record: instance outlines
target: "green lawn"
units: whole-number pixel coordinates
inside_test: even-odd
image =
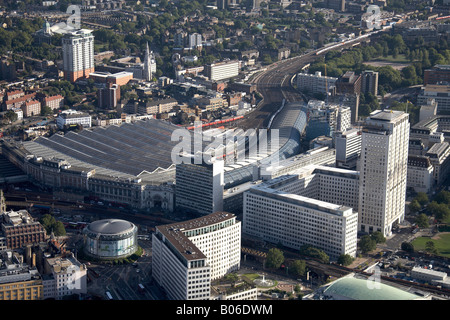
[[[254,281],[256,279],[260,278],[261,276],[257,273],[247,273],[249,274],[244,274],[244,276],[246,276],[249,280]]]
[[[439,234],[439,239],[434,240],[427,237],[420,237],[414,240],[412,243],[416,251],[423,250],[425,250],[425,246],[427,241],[433,241],[437,250],[438,250],[438,254],[445,257],[450,257],[450,233],[446,233],[442,234]]]
[[[373,61],[382,61],[396,63],[408,63],[410,62],[406,57],[404,54],[400,54],[395,58],[391,55],[386,56],[388,57],[384,57],[382,56],[371,60]]]

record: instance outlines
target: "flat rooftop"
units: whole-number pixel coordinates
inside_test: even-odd
[[[227,212],[218,212],[198,218],[182,222],[179,222],[160,226],[156,226],[156,228],[174,247],[186,260],[196,260],[205,259],[206,257],[185,234],[184,232],[201,228],[220,223],[231,219],[235,217],[235,215]]]
[[[391,121],[399,117],[405,113],[403,111],[389,110],[376,110],[370,114],[370,119],[385,121]]]

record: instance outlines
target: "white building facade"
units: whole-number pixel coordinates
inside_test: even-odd
[[[352,256],[356,255],[358,213],[351,208],[357,205],[358,177],[358,172],[318,166],[308,166],[294,173],[279,177],[254,187],[244,193],[244,213],[243,232],[247,234],[272,243],[281,243],[286,246],[298,250],[304,245],[311,245],[322,250],[335,260],[342,254],[348,254]]]
[[[211,163],[194,164],[194,162],[190,163],[182,163],[176,165],[176,194],[175,199],[177,209],[178,208],[203,214],[209,214],[223,210],[224,175],[224,160],[218,160]]]
[[[371,233],[379,230],[385,236],[391,235],[393,224],[402,222],[404,218],[407,176],[407,167],[409,132],[409,114],[399,111],[386,111],[375,110],[366,120],[362,132],[360,167],[359,204],[358,208],[359,216],[359,231]]]
[[[231,78],[235,77],[239,75],[240,62],[236,60],[226,61],[205,66],[206,75],[209,79],[213,81],[217,81]]]
[[[64,79],[73,82],[80,78],[89,77],[89,74],[95,71],[94,58],[94,37],[92,34],[92,30],[80,29],[65,35],[62,40],[63,60]]]
[[[66,125],[74,125],[79,124],[86,128],[92,126],[92,119],[90,115],[89,114],[73,110],[65,110],[60,113],[56,119],[56,123],[58,127],[58,128],[62,129]]]
[[[170,299],[183,300],[207,300],[211,298],[211,281],[219,278],[230,272],[239,270],[240,266],[241,236],[241,224],[232,213],[217,212],[216,213],[192,220],[163,226],[157,226],[152,238],[152,275],[159,285],[164,288]]]
[[[337,80],[338,79],[334,77],[322,76],[321,72],[317,71],[315,74],[299,73],[297,75],[297,87],[300,91],[304,91],[311,95],[313,94],[320,93],[326,95],[331,87],[334,87]]]

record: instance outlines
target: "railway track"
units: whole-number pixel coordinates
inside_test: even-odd
[[[263,100],[256,109],[247,115],[244,119],[240,120],[238,126],[244,130],[253,129],[266,128],[272,114],[278,110],[281,106],[283,99],[287,102],[306,101],[305,96],[291,86],[291,79],[306,66],[326,54],[329,50],[333,49],[344,50],[369,39],[368,35],[365,40],[357,40],[359,39],[350,40],[345,43],[339,44],[326,48],[321,48],[308,53],[304,55],[295,57],[277,62],[267,67],[266,70],[258,74],[252,79],[251,83],[256,84],[256,90],[262,95]]]

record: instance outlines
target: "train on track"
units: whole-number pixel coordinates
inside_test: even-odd
[[[217,120],[213,122],[204,123],[198,126],[190,126],[186,128],[189,130],[193,130],[193,129],[201,127],[201,128],[206,127],[213,126],[221,124],[223,124],[239,120],[244,118],[244,116],[236,116],[238,117],[234,117],[227,119],[221,120]]]

